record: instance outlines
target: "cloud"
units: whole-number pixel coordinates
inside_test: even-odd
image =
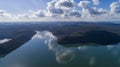
[[[63,17],[67,17],[69,15],[70,16],[73,12],[71,12],[72,11],[75,6],[75,4],[74,0],[52,0],[52,1],[47,3],[47,7],[48,13],[47,12],[48,16],[57,17],[55,16]],[[74,15],[75,13],[76,12],[77,13],[75,10]],[[69,11],[67,10],[70,10],[70,12]],[[71,14],[70,14],[67,13],[71,13]]]
[[[27,13],[21,14],[16,15],[17,19],[16,17],[16,20],[23,21],[30,21],[37,20],[41,18],[45,18],[46,17],[46,13],[48,13],[44,10],[39,10],[37,11],[29,10]]]
[[[71,11],[67,14],[71,17],[76,17],[76,18],[81,16],[81,13],[77,10],[73,10]]]
[[[92,2],[88,1],[80,1],[78,4],[79,7],[85,8],[89,8],[89,4]]]
[[[45,16],[46,11],[41,10],[37,10],[39,11],[35,12],[35,16],[40,17],[45,17],[46,15]]]
[[[49,6],[47,7],[48,11],[48,15],[51,16],[59,16],[65,12],[63,10],[59,8],[55,8],[54,6]]]
[[[80,1],[78,4],[78,6],[82,8],[82,17],[88,17],[92,16],[99,15],[107,13],[107,10],[105,10],[101,8],[100,9],[95,7],[91,7],[90,4],[92,2],[88,1]]]
[[[47,12],[48,16],[58,16],[64,13],[64,11],[60,8],[55,7],[55,5],[57,2],[57,0],[52,0],[52,1],[47,3],[47,8],[48,14]]]
[[[119,21],[120,17],[119,19],[120,15],[119,17],[120,9],[120,2],[113,2],[110,6],[110,11],[107,9],[99,8],[95,5],[99,5],[100,1],[99,3],[99,0],[80,0],[80,2],[78,4],[74,1],[76,0],[50,0],[52,1],[48,2],[46,8],[42,10],[32,11],[34,10],[29,10],[28,12],[21,14],[16,14],[16,15],[8,13],[8,12],[4,10],[0,10],[0,21],[7,21],[5,20],[12,21],[50,21],[48,20],[55,21],[85,21],[83,20],[92,21],[90,20],[94,21],[96,20],[96,21],[98,20],[105,21],[112,20],[117,21],[115,20]],[[97,18],[97,20],[96,19]]]
[[[99,3],[99,0],[92,0],[94,5],[99,5],[100,1]]]
[[[10,14],[4,10],[0,10],[0,18],[11,18],[11,14]]]
[[[110,13],[112,14],[116,13],[120,13],[120,2],[113,2],[110,6]]]
[[[56,7],[67,10],[71,9],[75,7],[75,3],[74,0],[59,0],[55,3],[55,7]]]
[[[0,10],[0,22],[9,22],[15,20],[16,20],[17,16],[9,13],[5,10]]]

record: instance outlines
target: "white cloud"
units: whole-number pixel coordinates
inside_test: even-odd
[[[10,14],[4,10],[0,10],[0,18],[11,18],[11,14]]]
[[[55,0],[51,0],[53,1],[47,3],[47,8],[48,14],[47,12],[48,15],[46,16],[53,16],[51,17],[58,16],[59,16],[65,12],[60,8],[55,7],[55,4],[59,1]]]
[[[36,11],[30,10],[26,13],[15,15],[11,14],[4,10],[0,10],[0,21],[50,21],[48,20],[55,21],[87,21],[85,20],[90,21],[96,21],[98,20],[99,22],[100,20],[103,21],[114,20],[114,21],[118,20],[119,22],[120,17],[119,19],[120,15],[119,17],[120,9],[120,2],[113,2],[110,6],[110,11],[109,11],[105,9],[96,7],[97,4],[98,6],[100,2],[98,1],[100,0],[81,0],[78,4],[73,0],[51,0],[51,1],[47,3],[47,7],[43,10],[38,10]],[[78,7],[79,5],[79,8],[76,9],[76,7]],[[95,19],[97,18],[97,20]]]
[[[68,16],[72,17],[76,17],[76,18],[81,16],[81,13],[77,10],[73,10],[69,12],[68,15]]]
[[[47,8],[49,16],[59,16],[65,12],[63,10],[59,8],[55,8],[54,6],[48,6]]]
[[[59,0],[55,3],[55,7],[56,7],[67,10],[71,9],[75,7],[75,3],[74,0]]]
[[[58,17],[64,18],[68,16],[68,12],[69,14],[71,10],[72,11],[75,6],[75,4],[74,0],[52,0],[52,1],[47,3],[47,7],[48,13],[47,12],[48,15],[47,16],[55,17],[60,16]]]
[[[21,21],[33,21],[36,20],[34,21],[40,20],[47,17],[46,14],[47,14],[45,10],[41,10],[35,11],[29,10],[27,13],[21,14],[16,15],[17,19],[16,17],[16,20]]]
[[[15,20],[16,20],[17,16],[9,13],[5,10],[0,10],[0,22],[7,22],[5,21],[9,22]]]
[[[100,1],[99,3],[99,0],[92,0],[94,5],[99,5]]]
[[[45,17],[46,15],[45,16],[46,12],[47,11],[39,10],[36,12],[35,11],[35,16],[40,17]]]
[[[78,4],[78,6],[84,8],[88,8],[89,6],[88,5],[92,2],[88,1],[80,1]]]
[[[115,13],[120,13],[120,2],[113,2],[110,6],[111,10],[110,8],[110,13],[114,14]]]
[[[95,16],[99,16],[99,15],[107,13],[107,10],[105,10],[101,8],[100,9],[95,7],[91,7],[90,4],[92,2],[88,1],[80,1],[78,5],[78,6],[82,8],[82,17],[86,17]]]

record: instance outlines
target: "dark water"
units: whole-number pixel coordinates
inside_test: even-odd
[[[30,41],[25,44],[24,44],[20,47],[7,55],[5,57],[1,58],[0,67],[120,67],[120,44],[116,44],[115,46],[88,46],[70,47],[65,47],[61,46],[56,43],[56,38],[49,32],[38,32]]]

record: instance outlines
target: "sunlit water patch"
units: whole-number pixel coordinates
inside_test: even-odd
[[[30,41],[24,44],[20,47],[7,55],[4,57],[0,59],[0,67],[120,67],[120,46],[119,46],[120,44],[105,46],[88,46],[70,47],[64,47],[57,44],[57,39],[51,32],[47,31],[45,31],[41,32],[37,31],[36,35],[33,36]]]

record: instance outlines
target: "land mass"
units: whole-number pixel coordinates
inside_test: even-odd
[[[21,46],[23,44],[30,40],[33,35],[35,35],[36,32],[32,30],[23,30],[18,33],[15,34],[18,34],[14,36],[10,41],[0,44],[0,55],[6,54]]]
[[[78,33],[80,34],[76,36],[74,35],[75,36],[70,36],[70,35],[59,38],[58,39],[58,43],[62,45],[69,44],[67,45],[72,44],[86,44],[90,43],[102,45],[109,45],[116,44],[120,42],[120,35],[110,32],[106,31],[87,31],[89,32],[84,32],[84,34],[82,33]]]
[[[4,39],[6,38],[11,39],[11,40],[2,44],[0,44],[0,55],[8,53],[12,51],[22,45],[30,40],[33,35],[35,35],[36,32],[34,31],[49,31],[53,33],[53,35],[55,35],[58,39],[58,44],[61,45],[66,46],[64,45],[75,44],[84,44],[84,45],[88,43],[93,43],[101,45],[111,45],[116,44],[120,42],[120,24],[110,23],[102,22],[98,23],[88,22],[52,22],[54,23],[50,22],[45,22],[41,23],[43,22],[37,22],[29,23],[25,22],[27,23],[1,23],[0,26],[0,40]],[[76,45],[71,45],[71,47],[74,46]],[[80,46],[82,45],[77,45]]]

